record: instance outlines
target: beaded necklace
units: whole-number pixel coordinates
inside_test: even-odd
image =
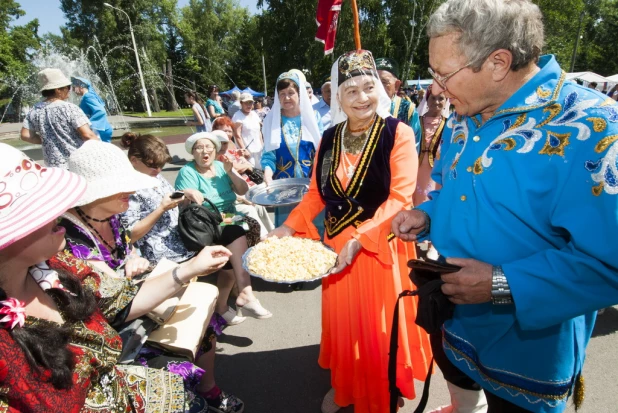
[[[109,250],[111,254],[115,254],[113,253],[119,248],[117,247],[112,247],[98,231],[98,230],[93,227],[88,221],[88,217],[80,208],[76,207],[75,209],[78,213],[82,219],[82,220],[98,237],[105,245]],[[98,221],[101,222],[109,222],[109,218],[108,217],[107,221]],[[111,223],[110,226],[111,228]]]
[[[80,207],[75,207],[76,210],[84,217],[89,220],[93,220],[92,221],[101,223],[110,221],[111,217],[109,217],[105,219],[98,219],[91,217],[84,212]]]

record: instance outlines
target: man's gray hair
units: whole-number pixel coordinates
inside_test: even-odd
[[[233,91],[231,94],[231,96],[233,101],[237,101],[240,97],[241,93],[238,91]]]
[[[544,32],[541,12],[537,5],[528,0],[449,0],[437,9],[428,22],[427,33],[430,38],[438,37],[454,33],[459,33],[458,46],[463,55],[466,56],[473,69],[478,72],[489,55],[496,50],[501,49],[509,50],[512,54],[513,58],[511,69],[516,70],[523,68],[531,62],[537,62],[544,43]]]
[[[331,81],[327,81],[321,86],[321,90],[322,90],[327,86],[331,86]]]

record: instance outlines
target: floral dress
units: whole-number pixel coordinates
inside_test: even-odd
[[[67,242],[66,248],[76,257],[83,260],[89,260],[104,261],[111,269],[116,270],[123,265],[125,261],[132,251],[130,232],[122,224],[117,216],[112,216],[110,220],[116,248],[111,251],[93,235],[91,231],[80,223],[75,217],[65,212],[59,225],[64,227],[66,230],[65,238]]]
[[[201,406],[205,402],[202,397],[193,394],[196,385],[204,374],[204,370],[196,366],[186,358],[179,356],[152,346],[146,342],[135,359],[135,363],[157,369],[162,369],[180,374],[184,381],[186,391],[190,394],[191,408],[190,412],[200,412]],[[69,214],[65,214],[59,225],[66,229],[65,238],[67,242],[63,253],[77,260],[88,260],[103,261],[115,271],[125,261],[113,257],[105,246],[100,243],[81,223]],[[225,324],[225,320],[220,315],[214,315],[210,322],[197,355],[196,359],[212,349],[212,341],[222,332],[222,328]],[[130,252],[131,248],[129,231],[125,229],[115,215],[110,221],[116,241],[116,251],[125,258]],[[117,319],[117,324],[123,325]]]
[[[65,101],[57,100],[50,102],[40,102],[36,104],[26,117],[23,123],[23,128],[30,130],[40,136],[42,143],[43,157],[47,167],[57,167],[68,169],[68,160],[70,155],[84,143],[77,130],[80,127],[91,124],[84,112],[76,105]]]
[[[135,243],[144,257],[154,265],[163,258],[176,262],[184,262],[195,254],[188,251],[181,239],[178,230],[179,207],[175,207],[163,213],[148,233]],[[158,187],[139,190],[130,197],[128,210],[121,215],[121,221],[127,228],[131,228],[158,208],[166,194],[174,192],[174,187],[160,174],[156,177],[159,181]]]
[[[200,409],[189,407],[195,397],[184,392],[182,377],[167,370],[147,368],[141,365],[117,365],[122,349],[122,341],[110,324],[131,302],[139,289],[124,278],[113,278],[97,272],[90,266],[66,252],[60,252],[48,262],[50,269],[72,274],[80,279],[84,288],[92,290],[98,302],[98,309],[86,321],[66,322],[72,331],[69,347],[74,354],[76,362],[73,373],[73,386],[68,389],[56,389],[49,381],[50,372],[43,369],[36,371],[30,367],[21,348],[6,330],[0,328],[0,412],[49,412],[53,411],[94,413],[131,412],[141,413],[152,412],[172,413],[181,412],[206,412],[206,406]],[[26,325],[43,324],[55,324],[50,321],[27,316]],[[61,316],[63,312],[63,303],[57,303]]]

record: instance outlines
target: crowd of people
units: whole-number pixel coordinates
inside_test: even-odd
[[[183,144],[189,159],[171,184],[161,173],[172,157],[163,139],[125,132],[118,145],[110,143],[112,129],[104,115],[104,105],[86,78],[68,78],[58,69],[48,68],[38,74],[43,99],[28,113],[21,132],[22,140],[43,145],[43,165],[14,148],[0,143],[0,354],[0,410],[30,411],[113,412],[244,412],[245,405],[238,397],[216,386],[216,341],[223,328],[243,323],[249,317],[261,320],[273,317],[257,297],[241,259],[246,250],[268,237],[298,236],[321,241],[338,252],[338,263],[322,281],[320,367],[330,370],[332,387],[322,401],[321,412],[332,413],[352,404],[357,413],[393,413],[408,399],[415,399],[414,379],[424,381],[434,360],[447,382],[452,404],[434,409],[434,413],[563,412],[570,397],[579,408],[583,400],[583,362],[598,310],[618,303],[618,259],[612,244],[618,228],[618,105],[607,94],[567,81],[553,55],[541,55],[544,36],[540,9],[529,0],[447,0],[432,14],[427,26],[431,86],[411,96],[402,91],[397,62],[362,49],[345,53],[335,61],[318,100],[302,72],[292,68],[277,77],[272,105],[247,93],[234,93],[224,109],[216,85],[209,86],[206,102],[194,90],[184,93],[196,130]],[[144,341],[129,361],[120,362],[127,329],[191,283],[213,275],[218,291],[211,319],[204,318],[198,351],[191,356]],[[251,186],[288,178],[309,178],[309,189],[298,206],[276,208],[274,224],[267,209],[244,198]],[[182,218],[194,205],[232,219],[220,228],[212,245],[194,245],[183,236]],[[430,276],[416,269],[409,275],[409,262],[419,258],[439,268]],[[79,107],[67,102],[71,87],[82,99]],[[150,276],[163,261],[173,263],[161,275]],[[434,328],[418,320],[430,318]]]

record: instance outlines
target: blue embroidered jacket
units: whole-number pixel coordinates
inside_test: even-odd
[[[493,117],[483,124],[480,117],[450,117],[444,132],[440,160],[436,161],[432,178],[443,187],[431,194],[432,200],[420,205],[432,218],[430,238],[440,253],[447,257],[471,258],[502,267],[512,292],[515,305],[457,305],[453,319],[445,323],[443,345],[450,360],[484,388],[532,412],[562,412],[580,373],[598,309],[618,303],[618,255],[615,250],[618,231],[618,105],[606,96],[568,81],[553,56],[543,56],[539,63],[541,70],[497,110]]]
[[[390,114],[394,117],[405,123],[413,129],[415,136],[416,144],[418,153],[420,149],[420,138],[422,135],[421,125],[419,116],[415,106],[411,101],[402,98],[398,96],[394,96],[391,102]]]

